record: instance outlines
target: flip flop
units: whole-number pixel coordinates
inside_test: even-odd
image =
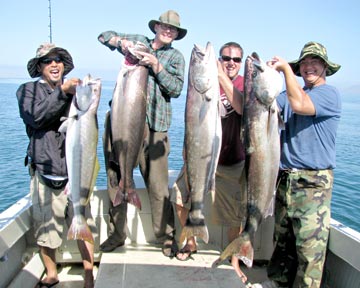
[[[40,281],[38,282],[36,287],[40,287],[38,288],[45,287],[50,288],[55,286],[55,285],[59,284],[59,280],[53,283],[47,283]]]
[[[182,261],[188,261],[190,259],[194,260],[194,257],[193,259],[192,255],[197,253],[197,250],[194,250],[192,251],[188,249],[180,249],[176,255],[177,260]],[[187,257],[183,259],[179,258],[178,255],[179,254],[181,253],[182,254],[187,254]]]

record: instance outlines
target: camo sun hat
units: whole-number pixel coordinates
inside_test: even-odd
[[[295,60],[288,63],[291,67],[295,75],[300,76],[301,76],[300,71],[300,61],[306,57],[309,56],[316,56],[321,58],[327,65],[326,76],[330,76],[334,74],[340,69],[341,65],[337,64],[334,63],[329,60],[328,61],[327,51],[325,47],[321,44],[316,42],[310,42],[306,43],[301,51],[300,55],[298,60]]]
[[[148,25],[151,31],[155,34],[156,34],[155,28],[155,24],[161,24],[161,23],[169,25],[174,27],[178,29],[178,35],[175,39],[175,40],[179,40],[183,38],[184,38],[187,33],[186,29],[180,27],[180,18],[179,14],[175,11],[171,10],[169,10],[165,12],[159,17],[159,20],[153,20],[149,21]]]
[[[41,58],[42,58],[49,54],[50,52],[55,53],[59,56],[60,56],[64,65],[64,76],[68,74],[74,67],[73,61],[71,56],[68,51],[62,48],[58,47],[56,47],[56,45],[52,43],[44,43],[39,46],[39,47],[36,52],[36,56],[28,61],[27,67],[29,74],[32,78],[39,77],[41,76],[41,74],[37,67]]]

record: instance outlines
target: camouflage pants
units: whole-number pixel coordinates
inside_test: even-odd
[[[276,245],[268,267],[268,274],[269,278],[275,281],[282,287],[320,287],[329,233],[330,219],[330,206],[333,182],[333,170],[298,170],[296,171],[281,171],[279,175],[279,185],[277,191],[275,209],[275,228],[274,239]]]

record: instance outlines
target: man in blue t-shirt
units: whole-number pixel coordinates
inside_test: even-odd
[[[315,42],[309,42],[303,47],[299,59],[288,63],[283,59],[277,56],[267,63],[268,65],[283,73],[285,78],[286,90],[277,99],[278,105],[285,123],[285,129],[281,131],[281,160],[275,210],[275,248],[268,267],[268,276],[270,280],[259,284],[252,284],[254,288],[269,287],[320,287],[329,233],[330,219],[330,206],[333,183],[333,170],[336,166],[335,159],[336,154],[335,147],[336,133],[341,114],[341,100],[338,90],[326,83],[326,76],[331,76],[340,69],[340,65],[329,61],[326,49],[323,45]],[[305,84],[304,88],[300,86],[295,76],[301,76]]]

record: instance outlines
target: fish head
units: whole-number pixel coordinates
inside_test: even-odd
[[[139,41],[137,41],[133,47],[128,47],[128,51],[125,55],[125,63],[128,65],[135,65],[144,57],[137,52],[144,52],[148,53],[150,52],[149,47],[148,47],[143,43]]]
[[[75,107],[78,111],[85,112],[93,108],[97,108],[99,103],[101,91],[101,79],[99,78],[96,79],[91,77],[91,75],[86,75],[79,85],[76,86],[76,93],[73,99]]]
[[[249,95],[253,93],[259,102],[263,103],[267,107],[271,105],[275,99],[280,93],[282,89],[283,85],[283,81],[281,76],[279,72],[274,69],[270,67],[263,61],[260,58],[256,52],[253,52],[252,55],[247,57],[245,64],[245,71],[244,75],[245,87],[245,93]]]
[[[209,41],[205,48],[202,47],[194,43],[194,47],[192,51],[189,66],[189,83],[201,94],[205,94],[214,84],[214,79],[217,79],[217,66],[215,52],[212,45]]]

